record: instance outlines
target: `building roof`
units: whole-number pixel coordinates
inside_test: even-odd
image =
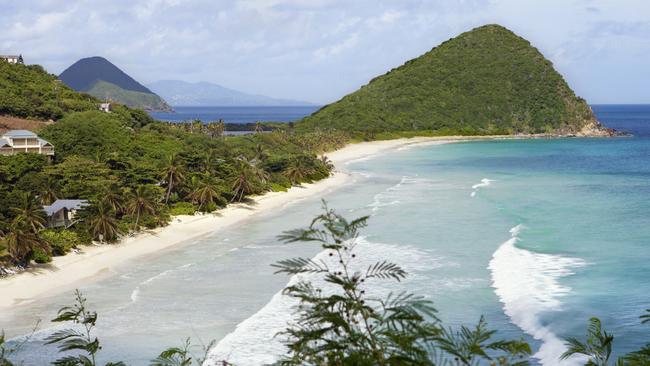
[[[50,216],[63,209],[74,210],[80,209],[84,207],[89,205],[88,200],[68,199],[63,199],[59,200],[56,200],[52,205],[48,206],[42,206],[47,215]]]
[[[4,137],[27,137],[34,138],[38,136],[34,133],[30,131],[26,130],[10,130],[1,135]]]
[[[0,55],[0,58],[17,58],[20,56],[16,55]]]
[[[51,143],[41,138],[38,138],[39,144],[39,146],[43,147],[43,146],[47,145],[54,146]]]

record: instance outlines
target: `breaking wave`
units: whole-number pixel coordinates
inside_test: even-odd
[[[269,364],[274,362],[287,352],[283,337],[276,335],[285,329],[294,321],[292,309],[298,305],[297,300],[283,295],[279,290],[262,309],[236,326],[235,330],[222,339],[210,352],[208,359],[203,366],[213,366],[220,365],[220,361],[226,360],[234,364],[247,365],[256,365]],[[365,270],[369,264],[385,258],[392,258],[395,263],[403,265],[410,275],[400,283],[383,281],[371,295],[381,295],[392,291],[397,292],[410,287],[404,283],[415,281],[426,281],[426,277],[418,274],[429,269],[444,266],[442,258],[432,256],[429,252],[405,245],[393,245],[370,242],[360,237],[354,250],[357,255],[357,260],[354,266]],[[303,280],[309,280],[325,292],[332,289],[319,275],[303,274],[292,276],[286,286],[289,286]],[[323,260],[331,266],[334,257],[330,257],[328,251],[324,251],[312,258],[317,261]]]
[[[560,356],[566,349],[563,341],[548,327],[541,324],[540,315],[545,312],[561,310],[561,298],[570,292],[571,288],[560,284],[559,279],[574,274],[573,269],[584,266],[586,262],[577,258],[570,258],[558,255],[536,253],[516,247],[521,231],[526,228],[522,225],[517,225],[510,230],[511,238],[502,244],[494,253],[488,267],[491,271],[492,283],[493,288],[503,304],[504,312],[510,317],[511,321],[525,332],[543,343],[534,357],[540,360],[542,365],[576,365],[581,364],[578,359],[570,359],[560,363]]]

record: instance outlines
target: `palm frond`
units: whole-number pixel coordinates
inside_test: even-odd
[[[395,279],[399,281],[407,276],[407,272],[397,265],[384,260],[368,267],[365,277],[368,278],[380,278],[384,279],[391,278]]]
[[[293,258],[291,259],[283,260],[276,263],[271,266],[279,269],[274,273],[286,273],[290,274],[307,273],[317,273],[328,272],[329,270],[327,266],[324,262],[319,263],[311,259],[303,258]]]

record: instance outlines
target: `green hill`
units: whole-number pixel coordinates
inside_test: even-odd
[[[601,129],[587,103],[575,95],[562,77],[542,54],[527,41],[500,25],[487,25],[472,30],[447,41],[421,56],[372,80],[365,86],[305,118],[297,124],[297,129],[338,129],[370,137],[386,132],[415,133],[426,130],[445,135],[457,134],[468,135],[534,133],[577,133],[587,126],[597,133]]]
[[[158,111],[165,110],[170,110],[170,108],[164,100],[157,95],[152,93],[147,93],[123,89],[116,85],[105,81],[99,80],[86,92],[102,100],[109,100],[117,102],[133,108],[140,108],[146,110],[154,110]]]
[[[59,75],[60,80],[72,89],[92,95],[102,100],[108,100],[136,108],[159,111],[171,111],[171,107],[160,97],[144,86],[106,59],[98,56],[79,59]]]
[[[50,120],[56,120],[69,112],[90,110],[97,109],[99,103],[93,96],[78,93],[59,81],[57,77],[48,73],[40,65],[31,65],[11,64],[4,62],[0,62],[0,115],[6,115],[31,119]]]

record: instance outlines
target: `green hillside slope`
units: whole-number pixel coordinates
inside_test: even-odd
[[[77,93],[59,81],[56,76],[49,74],[40,65],[31,65],[11,64],[4,62],[0,62],[0,115],[7,115],[25,118],[47,120],[56,120],[62,117],[66,112],[80,111],[96,109],[99,102],[89,95]]]
[[[165,111],[170,111],[171,107],[161,98],[155,94],[127,90],[123,89],[116,85],[105,81],[99,80],[86,92],[102,100],[109,100],[134,108],[141,108],[146,110]]]
[[[533,133],[577,133],[587,125],[596,131],[600,128],[590,108],[584,100],[576,96],[561,76],[544,56],[526,40],[499,25],[487,25],[472,30],[447,41],[423,55],[375,79],[357,91],[307,117],[297,124],[299,129],[332,128],[369,136],[388,131],[396,132],[434,130],[438,134],[462,134],[467,135]]]

